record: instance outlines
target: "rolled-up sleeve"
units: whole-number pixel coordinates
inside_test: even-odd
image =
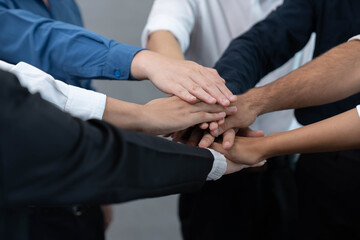
[[[0,25],[0,46],[1,44],[0,53],[1,59],[11,63],[16,63],[23,61],[31,64],[39,68],[52,75],[57,79],[74,79],[78,78],[87,79],[114,79],[123,80],[131,78],[130,71],[131,63],[135,54],[143,48],[122,44],[77,26],[39,16],[28,11],[15,9],[8,9],[0,4],[0,22],[5,23]]]
[[[142,46],[146,47],[148,40],[148,38],[153,32],[161,30],[165,30],[170,32],[176,37],[183,52],[187,50],[190,44],[190,35],[194,27],[197,9],[197,5],[189,0],[155,0],[150,14],[146,25],[143,31],[141,41],[142,39]]]

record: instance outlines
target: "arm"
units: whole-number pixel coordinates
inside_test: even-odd
[[[177,40],[174,35],[170,32],[168,31],[160,30],[152,33],[149,37],[148,43],[147,43],[146,47],[151,50],[172,58],[181,60],[185,60],[184,54],[183,53]]]
[[[218,105],[208,105],[199,102],[194,104],[190,104],[183,101],[176,97],[154,100],[144,106],[126,102],[107,97],[103,94],[69,85],[55,79],[50,75],[28,64],[22,62],[16,65],[13,65],[0,61],[0,69],[16,74],[22,86],[26,87],[31,93],[40,93],[42,98],[56,105],[59,109],[83,120],[94,119],[103,119],[111,123],[120,128],[127,130],[134,130],[157,134],[169,133],[175,129],[181,129],[192,126],[196,124],[208,121],[210,119],[215,121],[224,118],[225,114],[230,114],[236,112],[236,107],[231,107],[225,108]]]
[[[54,76],[57,79],[65,80],[74,78],[91,79],[95,78],[108,79],[117,79],[124,80],[130,78],[130,64],[134,56],[141,48],[122,44],[77,26],[39,16],[28,11],[16,9],[8,9],[6,6],[0,5],[0,21],[7,24],[1,24],[0,29],[1,34],[0,39],[1,46],[0,53],[3,60],[12,63],[16,63],[23,61],[31,64]]]
[[[139,198],[152,197],[199,189],[204,182],[212,167],[214,157],[210,151],[177,144],[149,135],[119,130],[106,123],[96,120],[84,122],[65,114],[50,104],[40,99],[39,95],[32,95],[18,84],[16,78],[7,73],[1,72],[0,76],[2,84],[0,91],[0,105],[3,112],[0,118],[0,127],[1,157],[0,172],[2,180],[0,184],[0,207],[39,204],[109,203],[122,202]]]
[[[212,132],[215,136],[227,129],[235,126],[240,127],[245,127],[251,124],[258,115],[273,111],[294,108],[300,108],[319,105],[334,102],[352,95],[360,91],[360,86],[360,41],[352,41],[334,48],[318,58],[284,77],[268,85],[259,88],[255,88],[240,96],[239,95],[238,112],[233,117],[229,117],[228,121],[217,131]]]
[[[168,57],[179,60],[184,60],[184,53],[190,45],[190,36],[194,26],[197,13],[197,1],[185,0],[174,0],[170,1],[164,0],[156,0],[152,8],[146,25],[142,34],[142,45],[147,48]],[[205,78],[196,76],[197,72],[195,71],[190,74],[190,78],[180,78],[166,79],[169,84],[168,88],[173,89],[174,81],[184,86],[191,84],[196,87],[186,87],[187,89],[191,89],[199,91],[198,98],[206,103],[212,103],[204,97],[212,96],[221,104],[225,106],[227,105],[227,100],[233,103],[236,99],[226,87],[224,82],[218,82],[216,78]],[[205,73],[208,71],[218,76],[217,71],[205,67],[206,71],[202,70],[201,73]]]
[[[272,134],[266,137],[258,138],[243,138],[237,137],[234,146],[231,150],[223,150],[220,144],[214,144],[214,149],[224,154],[227,158],[242,164],[254,164],[262,161],[265,159],[286,154],[325,152],[355,149],[360,148],[360,124],[359,113],[354,109],[331,118],[290,131],[282,133],[278,133]]]
[[[313,11],[312,1],[306,0],[285,0],[283,4],[274,11],[265,19],[254,26],[247,32],[241,36],[233,40],[223,55],[217,63],[216,68],[221,76],[225,79],[230,90],[236,94],[244,93],[249,89],[254,87],[258,81],[268,73],[279,67],[305,46],[315,28],[315,21]]]
[[[10,9],[0,5],[0,21],[8,23],[0,25],[0,40],[1,46],[7,46],[0,49],[0,55],[4,56],[3,60],[13,63],[25,61],[49,73],[58,79],[64,80],[77,78],[88,79],[113,79],[122,80],[134,78],[140,80],[149,79],[163,92],[176,95],[188,102],[194,102],[198,98],[210,104],[219,103],[226,106],[236,99],[224,85],[224,80],[215,72],[192,62],[177,61],[148,51],[141,51],[141,48],[122,44],[77,26],[41,17],[24,10]],[[207,87],[207,82],[213,82],[217,86],[215,89]],[[16,25],[16,31],[13,30]]]

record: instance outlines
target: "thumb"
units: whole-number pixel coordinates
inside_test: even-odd
[[[222,147],[222,146],[223,145],[215,142],[209,147],[212,149],[224,155],[225,155],[229,152]]]
[[[264,137],[264,131],[258,130],[253,130],[249,128],[241,128],[243,129],[239,129],[237,136],[250,137]]]
[[[212,136],[216,137],[222,134],[226,131],[230,129],[235,127],[233,121],[234,123],[234,119],[231,115],[230,117],[226,118],[224,123],[217,128],[217,129],[210,131],[211,135],[214,135]]]

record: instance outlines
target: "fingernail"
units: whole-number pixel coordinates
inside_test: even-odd
[[[226,99],[221,99],[221,103],[224,105],[226,105],[230,104],[230,101]]]
[[[226,113],[224,112],[220,112],[219,115],[219,117],[226,117]]]
[[[219,134],[219,129],[217,129],[213,131],[213,135],[214,133],[217,137]]]
[[[237,96],[235,95],[230,95],[229,98],[231,102],[233,102],[237,100]]]
[[[230,147],[230,143],[231,142],[227,141],[225,142],[224,143],[224,148],[229,148]]]
[[[202,140],[199,144],[199,148],[200,147],[206,146],[207,143],[206,140]]]
[[[227,107],[227,110],[231,112],[236,112],[237,111],[237,107],[235,106],[229,106],[231,107]]]

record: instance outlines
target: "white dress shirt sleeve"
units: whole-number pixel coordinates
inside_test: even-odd
[[[184,53],[187,50],[190,44],[190,36],[192,31],[194,27],[195,21],[197,14],[197,4],[192,0],[155,0],[146,25],[143,31],[141,39],[142,41],[142,46],[146,47],[148,40],[149,35],[155,31],[164,30],[170,31],[174,35],[178,41],[181,48]]]
[[[214,160],[212,168],[209,174],[208,175],[207,180],[217,180],[221,178],[225,173],[227,168],[227,164],[225,156],[216,151],[212,149],[208,149],[213,155],[214,156]]]
[[[356,105],[358,106],[356,108],[359,116],[360,118],[360,105]]]
[[[89,90],[84,89],[69,85],[61,81],[55,79],[50,75],[29,64],[22,62],[16,65],[9,64],[0,60],[0,69],[6,71],[10,72],[17,76],[22,86],[27,88],[32,93],[39,93],[43,99],[52,103],[62,110],[70,114],[83,120],[94,119],[102,119],[105,108],[106,100],[106,95]]]

